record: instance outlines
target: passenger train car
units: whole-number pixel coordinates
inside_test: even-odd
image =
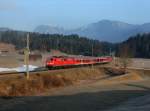
[[[112,57],[109,56],[105,57],[83,57],[85,56],[81,57],[76,57],[60,56],[53,56],[48,58],[47,57],[46,63],[46,67],[50,69],[57,68],[63,68],[68,67],[79,66],[90,65],[94,64],[92,65],[99,64],[108,63],[112,61]]]

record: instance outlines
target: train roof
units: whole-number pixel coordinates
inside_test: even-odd
[[[109,56],[105,56],[97,57],[85,56],[51,56],[47,58],[68,58],[81,59],[91,59],[102,58],[111,57]]]

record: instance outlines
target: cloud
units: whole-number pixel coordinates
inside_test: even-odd
[[[15,0],[0,0],[0,11],[12,11],[17,9],[17,1]]]

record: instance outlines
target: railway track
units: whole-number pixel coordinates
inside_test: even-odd
[[[35,71],[30,71],[30,74],[35,73],[40,73],[44,72],[53,71],[61,70],[74,68],[78,68],[80,67],[75,67],[61,68],[57,68],[49,69],[45,67],[40,67],[34,70]],[[0,72],[0,76],[11,75],[21,74],[25,74],[27,72],[22,71],[24,72],[18,72],[12,71],[14,72]],[[83,67],[88,67],[86,66],[80,66]]]
[[[79,68],[88,67],[92,67],[92,66],[92,65],[80,65],[82,66],[78,66],[64,67],[59,67],[58,69],[58,67],[51,69],[49,69],[43,66],[43,67],[36,68],[34,71],[30,71],[30,74],[38,73],[49,72],[61,70],[65,70],[75,68]],[[11,75],[21,74],[25,74],[27,72],[17,72],[13,71],[15,72],[0,72],[0,76]],[[99,66],[100,68],[100,66],[105,67],[104,63],[103,65],[101,64],[94,64],[93,66],[95,67],[95,66]]]
[[[92,66],[90,65],[86,66],[82,66],[78,67],[79,66],[75,67],[71,67],[63,68],[59,68],[49,69],[43,66],[44,67],[40,67],[33,71],[30,71],[30,74],[38,73],[49,72],[60,70],[62,70],[66,69],[67,71],[67,69],[76,68],[88,67]],[[2,72],[1,71],[0,76],[11,75],[21,74],[25,74],[25,72],[17,72],[13,71],[15,72]],[[127,69],[132,70],[137,70],[150,71],[150,69],[140,68],[130,67]],[[102,67],[106,67],[108,66],[104,66],[98,65],[100,68],[100,66]],[[97,65],[94,65],[94,67],[97,66]],[[114,67],[110,67],[108,68],[112,68]]]
[[[0,76],[7,75],[12,75],[21,74],[25,74],[24,70],[23,72],[18,72],[12,71],[14,72],[2,72],[1,71]],[[35,70],[33,71],[30,71],[30,73],[33,73],[46,71],[50,71],[50,70],[44,67],[40,67]]]

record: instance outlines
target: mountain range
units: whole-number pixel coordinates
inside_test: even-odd
[[[0,26],[0,30],[1,32],[6,31],[12,30],[12,29],[1,27]]]
[[[73,34],[78,34],[80,36],[86,37],[99,40],[102,41],[114,42],[118,42],[123,41],[127,39],[131,36],[133,36],[139,33],[146,33],[150,32],[150,23],[140,24],[142,25],[136,24],[131,24],[119,21],[103,20],[100,21],[95,23],[88,24],[90,25],[85,26],[72,30],[66,30],[62,28],[58,27],[49,26],[47,25],[43,25],[37,26],[34,30],[34,32],[42,33],[47,34],[62,34],[66,35]]]

